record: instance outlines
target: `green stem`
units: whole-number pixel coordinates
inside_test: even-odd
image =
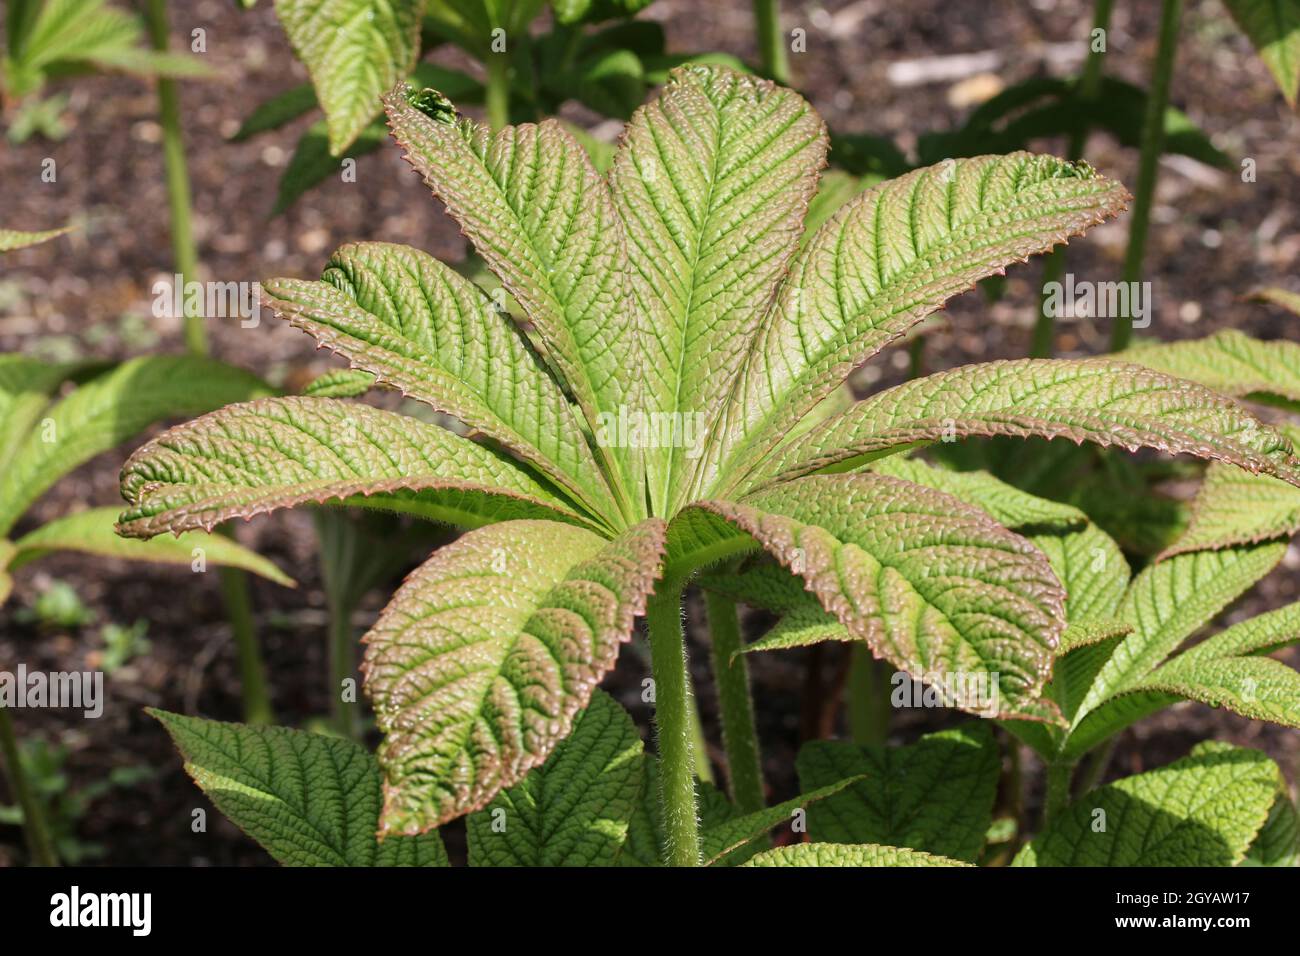
[[[706,611],[711,640],[711,663],[719,700],[719,709],[724,749],[726,755],[731,799],[742,813],[753,813],[765,806],[765,789],[762,776],[761,757],[755,724],[746,654],[739,654],[742,645],[739,621],[735,602],[721,595],[705,591]]]
[[[352,608],[331,603],[329,610],[329,650],[332,723],[337,734],[349,739],[357,739],[358,727],[355,704],[345,702],[342,697],[343,682],[349,679],[356,680],[356,638],[352,623]]]
[[[510,57],[508,53],[503,52],[489,52],[486,63],[487,79],[485,98],[487,119],[491,129],[495,132],[509,125],[510,109]]]
[[[1077,784],[1077,793],[1081,795],[1096,787],[1108,766],[1113,755],[1120,735],[1114,735],[1093,753]]]
[[[754,13],[756,24],[758,46],[763,70],[771,79],[782,85],[789,85],[790,75],[785,40],[780,24],[780,0],[754,0]]]
[[[1053,762],[1046,766],[1046,791],[1043,812],[1042,827],[1046,827],[1058,814],[1068,807],[1070,800],[1071,782],[1075,765],[1071,763]]]
[[[1066,245],[1059,245],[1046,258],[1043,274],[1043,293],[1033,333],[1030,355],[1035,358],[1050,358],[1054,352],[1055,317],[1046,309],[1047,294],[1046,289],[1049,284],[1060,281],[1065,269]],[[1097,0],[1094,10],[1093,25],[1089,34],[1089,51],[1078,86],[1079,100],[1086,104],[1095,100],[1099,92],[1102,75],[1102,58],[1105,54],[1093,45],[1092,34],[1097,30],[1108,31],[1114,0]],[[1089,133],[1088,115],[1085,113],[1080,124],[1071,134],[1067,156],[1073,162],[1082,158]]]
[[[1151,209],[1153,204],[1158,174],[1158,162],[1164,147],[1164,121],[1176,53],[1182,0],[1163,0],[1158,45],[1141,140],[1140,163],[1122,280],[1131,290],[1132,284],[1141,280]],[[1132,313],[1128,311],[1115,319],[1111,343],[1112,351],[1121,351],[1130,344],[1132,337]],[[1133,295],[1126,297],[1131,304]]]
[[[241,570],[223,567],[218,570],[220,586],[236,645],[240,675],[245,721],[251,724],[272,724],[274,719],[265,673],[265,669],[252,617],[249,581],[247,574]]]
[[[715,780],[709,755],[708,744],[698,706],[698,696],[692,687],[689,697],[690,707],[692,753],[697,755],[695,764],[696,778],[700,781],[712,784]]]
[[[848,682],[848,718],[852,739],[860,745],[883,746],[887,741],[890,714],[889,695],[889,671],[884,662],[874,659],[868,647],[863,644],[853,644],[851,650],[850,668]]]
[[[336,731],[345,738],[356,739],[357,727],[355,706],[342,701],[343,681],[356,678],[356,642],[352,622],[352,615],[365,589],[363,585],[368,568],[362,566],[361,528],[352,517],[336,509],[317,509],[314,514],[320,553],[320,566],[329,614],[329,684],[331,721]]]
[[[59,862],[46,822],[44,812],[36,795],[32,790],[23,767],[13,724],[7,708],[0,706],[0,752],[3,756],[10,788],[22,811],[24,830],[32,864],[39,866],[57,866]]]
[[[161,76],[157,82],[166,182],[170,217],[171,237],[175,269],[183,283],[197,278],[198,263],[191,222],[191,197],[177,87],[173,80]],[[184,309],[184,335],[187,348],[192,354],[205,355],[209,352],[203,316],[190,305],[182,283],[182,300],[186,302]],[[148,0],[145,12],[150,39],[155,50],[165,52],[169,46],[169,31],[165,0]]]
[[[689,676],[681,614],[681,598],[684,581],[664,579],[646,605],[654,684],[656,725],[658,746],[660,795],[666,840],[666,864],[674,866],[699,866],[701,861],[691,729]]]

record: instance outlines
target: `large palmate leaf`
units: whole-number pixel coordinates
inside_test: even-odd
[[[709,513],[755,541],[803,579],[809,592],[857,638],[867,641],[875,653],[917,678],[932,681],[952,674],[987,682],[951,687],[954,705],[989,715],[1010,716],[1036,701],[1049,672],[1062,625],[1064,594],[1040,552],[978,510],[944,493],[878,474],[813,476],[783,484],[736,502],[708,501],[691,506],[683,515]],[[670,562],[675,537],[670,532]]]
[[[8,563],[10,571],[55,551],[72,551],[112,558],[193,566],[199,559],[205,564],[240,568],[288,587],[295,583],[269,560],[222,535],[194,531],[142,541],[120,537],[115,532],[115,522],[120,509],[115,507],[89,509],[55,519],[14,541],[14,553]]]
[[[514,784],[549,756],[614,660],[661,569],[664,523],[650,519],[611,542],[581,528],[545,521],[511,521],[472,531],[435,554],[407,579],[366,637],[365,678],[385,738],[378,755],[386,777],[382,833],[417,833],[486,804],[499,789]]]
[[[380,110],[380,97],[408,74],[418,56],[420,22],[425,0],[275,0],[275,9],[294,50],[309,70],[318,100],[327,115],[330,151],[339,156]]]
[[[490,804],[467,818],[469,864],[473,866],[606,866],[614,864],[624,841],[643,786],[645,760],[641,738],[631,718],[611,697],[597,690],[587,707],[575,718],[572,732],[557,746],[543,765],[531,771],[520,783],[497,794]]]
[[[827,468],[842,469],[898,449],[971,435],[1066,438],[1135,450],[1142,446],[1225,461],[1255,472],[1275,475],[1300,485],[1300,467],[1289,439],[1261,423],[1236,404],[1204,387],[1133,365],[1099,360],[1059,361],[1028,359],[967,366],[904,383],[861,402],[841,415],[835,416],[783,447],[748,478],[737,476],[727,484],[742,491]]]
[[[1300,343],[1285,340],[1260,341],[1233,329],[1226,329],[1206,338],[1176,343],[1148,343],[1125,351],[1120,358],[1177,377],[1199,382],[1223,394],[1251,399],[1300,411]]]
[[[245,517],[302,503],[331,501],[407,513],[468,528],[506,518],[539,517],[583,521],[573,507],[528,472],[493,451],[440,427],[358,403],[306,397],[267,398],[229,407],[166,432],[135,452],[122,469],[122,491],[131,506],[121,515],[120,533],[141,537],[196,528],[208,530],[233,517]]]
[[[687,415],[704,422],[713,420],[775,293],[801,235],[804,215],[816,184],[815,172],[824,164],[827,144],[824,126],[809,104],[794,92],[749,75],[688,66],[672,73],[662,95],[636,112],[609,175],[615,203],[626,229],[631,259],[631,286],[636,309],[647,316],[650,333],[642,366],[648,375],[648,406],[655,412]],[[651,459],[651,495],[662,508],[675,474],[680,487],[688,487],[698,460],[687,459],[687,449],[679,447]]]
[[[1293,0],[1223,0],[1225,6],[1237,23],[1249,38],[1273,76],[1287,103],[1294,108],[1300,91],[1300,5]]]
[[[0,229],[0,252],[6,252],[39,244],[67,233],[71,227],[65,227],[57,229],[34,232],[28,232],[5,229]]]
[[[355,742],[286,728],[262,727],[212,721],[151,709],[147,711],[162,723],[185,759],[185,769],[219,809],[282,864],[294,866],[449,866],[440,837],[435,833],[379,841],[376,837],[381,801],[381,776],[375,758]]]
[[[968,864],[904,847],[858,844],[806,843],[777,848],[758,855],[744,865],[755,867],[923,867],[964,866]]]
[[[1082,796],[1056,818],[1015,859],[1016,866],[1232,866],[1240,862],[1267,819],[1281,780],[1278,767],[1261,752],[1218,744],[1202,744],[1187,757],[1165,767],[1123,779]]]
[[[131,360],[84,384],[49,408],[43,419],[13,451],[11,460],[0,476],[0,533],[5,533],[30,505],[62,475],[99,453],[112,448],[162,417],[196,415],[230,403],[268,393],[269,389],[253,375],[213,360],[187,356],[149,356]]]
[[[861,776],[850,788],[824,799],[808,810],[808,833],[811,840],[847,844],[882,843],[903,846],[973,863],[982,849],[991,820],[1000,769],[999,753],[987,722],[981,722],[923,737],[915,744],[899,747],[869,747],[841,741],[812,741],[801,747],[797,764],[801,788],[808,789],[847,777]]]
[[[583,149],[557,121],[506,128],[494,135],[487,127],[454,118],[432,118],[409,103],[400,90],[385,99],[390,125],[410,162],[470,238],[477,251],[532,322],[550,361],[584,412],[593,433],[623,415],[641,410],[638,379],[627,367],[641,349],[642,318],[627,303],[627,256],[620,223],[609,193]],[[630,479],[639,488],[639,473],[627,459],[628,445],[613,436],[599,443],[607,461],[621,460],[624,478],[613,483],[627,517],[645,510],[639,495],[630,494],[625,485]]]
[[[784,437],[789,428],[844,380],[850,372],[950,298],[1017,261],[1045,251],[1123,209],[1128,199],[1123,188],[1085,167],[1049,157],[1016,154],[949,161],[893,180],[861,195],[840,210],[794,260],[789,278],[783,283],[772,316],[756,338],[719,429],[726,435],[733,464],[719,466],[699,487],[729,486],[733,470],[746,471]]]
[[[320,283],[279,278],[264,285],[277,312],[384,383],[457,418],[512,449],[598,513],[611,511],[612,501],[570,403],[529,350],[510,319],[474,284],[427,254],[408,247],[379,243],[345,245],[332,256]]]

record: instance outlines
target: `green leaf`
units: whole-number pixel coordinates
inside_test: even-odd
[[[874,653],[927,684],[945,680],[952,704],[981,714],[1018,715],[1037,699],[1048,676],[1062,625],[1064,594],[1041,553],[1023,539],[1002,528],[981,511],[940,492],[881,475],[816,476],[786,483],[736,502],[706,501],[691,506],[682,515],[711,514],[755,541],[803,579],[826,611],[833,613],[855,638],[867,641]]]
[[[1212,463],[1194,500],[1188,527],[1162,554],[1162,558],[1181,553],[1290,537],[1300,533],[1300,489],[1268,475],[1253,475],[1230,466]]]
[[[520,783],[499,793],[484,809],[467,817],[469,864],[473,866],[610,866],[616,861],[643,785],[644,749],[638,730],[624,709],[604,692],[596,691],[587,707],[575,717],[572,733],[559,743],[543,765],[529,772]]]
[[[1286,289],[1275,287],[1267,287],[1255,290],[1248,298],[1252,301],[1268,303],[1278,306],[1300,317],[1300,294]]]
[[[1225,709],[1254,720],[1265,720],[1285,726],[1300,727],[1300,674],[1279,661],[1260,657],[1208,659],[1184,664],[1178,658],[1158,669],[1133,688],[1137,692],[1151,691],[1170,694]]]
[[[356,369],[340,369],[325,373],[312,380],[302,391],[303,395],[309,397],[334,398],[353,398],[362,396],[375,386],[375,376],[371,373]]]
[[[870,844],[851,845],[828,843],[804,843],[777,848],[760,854],[743,865],[754,867],[927,867],[944,866],[963,866],[967,864],[903,847],[885,846]]]
[[[1267,820],[1242,862],[1242,866],[1293,867],[1300,866],[1300,817],[1286,785],[1283,781]]]
[[[660,572],[664,537],[663,522],[651,519],[611,542],[580,528],[543,521],[510,521],[472,531],[440,550],[406,580],[369,633],[363,671],[384,740],[378,753],[386,778],[382,834],[414,834],[481,807],[544,761],[569,731],[574,718],[615,659]]]
[[[1249,38],[1273,76],[1288,105],[1295,109],[1300,88],[1300,5],[1293,0],[1224,0],[1224,4],[1238,25]]]
[[[1033,254],[1043,252],[1123,210],[1129,198],[1123,188],[1090,170],[1052,157],[1017,154],[951,161],[880,184],[844,206],[797,255],[760,337],[754,343],[719,428],[730,438],[732,464],[720,463],[699,487],[728,487],[778,444],[792,425],[866,361],[952,297]]]
[[[230,139],[231,142],[242,142],[257,134],[279,128],[311,111],[318,105],[314,88],[309,84],[302,84],[290,88],[259,104]]]
[[[661,867],[666,854],[667,840],[662,821],[662,809],[658,779],[658,761],[654,755],[645,755],[645,782],[629,825],[627,837],[617,860],[617,865],[624,867]],[[744,815],[712,784],[696,779],[696,787],[701,831],[712,830]],[[724,863],[731,865],[748,858],[758,848],[750,844],[728,854]]]
[[[1281,780],[1277,765],[1257,751],[1215,744],[1201,746],[1191,755],[1165,767],[1123,779],[1082,796],[1056,818],[1016,857],[1015,866],[1231,866],[1240,863],[1268,816]]]
[[[358,403],[323,398],[285,397],[234,405],[165,432],[136,451],[122,468],[122,492],[130,505],[120,519],[119,532],[136,538],[198,528],[209,530],[232,517],[246,517],[309,502],[331,502],[414,514],[427,519],[467,527],[507,518],[544,517],[582,522],[579,512],[526,471],[494,451],[432,424]]]
[[[1028,359],[967,366],[909,381],[865,400],[786,445],[747,478],[736,477],[728,485],[747,490],[828,468],[842,470],[897,450],[965,436],[996,436],[1066,438],[1135,450],[1143,447],[1225,461],[1257,473],[1269,473],[1300,485],[1300,465],[1288,438],[1264,425],[1231,400],[1204,387],[1136,366],[1104,360],[1044,360]]]
[[[19,249],[39,244],[65,234],[70,231],[72,227],[68,226],[52,230],[33,232],[26,232],[7,229],[0,229],[0,253]]]
[[[294,587],[294,581],[267,559],[221,535],[195,532],[143,541],[120,538],[113,527],[119,510],[116,506],[86,510],[55,519],[15,541],[16,553],[9,565],[13,569],[54,551],[71,551],[113,558],[193,566],[199,555],[212,565],[241,568],[286,587]]]
[[[0,354],[0,467],[7,468],[14,454],[49,403],[55,390],[84,367],[78,364],[52,364],[39,361],[20,354]]]
[[[640,351],[643,322],[627,304],[627,260],[619,219],[604,181],[595,171],[585,151],[557,121],[506,128],[497,133],[466,120],[434,120],[410,104],[400,90],[385,98],[390,127],[409,159],[534,326],[550,363],[571,391],[593,433],[609,425],[608,416],[640,409],[638,376],[628,374],[628,365]],[[598,439],[607,462],[617,462],[630,487],[639,487],[639,475],[626,442]],[[617,479],[614,484],[626,516],[637,512],[639,504]]]
[[[381,109],[380,97],[408,74],[418,58],[420,22],[424,4],[421,0],[275,0],[275,9],[297,57],[306,65],[327,120],[330,153],[339,157]]]
[[[1234,329],[1226,329],[1202,339],[1168,343],[1146,343],[1122,352],[1119,358],[1180,378],[1190,379],[1226,395],[1247,398],[1300,411],[1300,343],[1285,340],[1263,341],[1252,338]]]
[[[990,826],[1000,770],[999,752],[988,723],[981,722],[924,736],[914,744],[898,747],[869,747],[841,741],[811,741],[802,745],[797,762],[800,785],[804,790],[852,775],[861,778],[848,789],[825,799],[808,811],[808,832],[811,840],[848,844],[883,843],[903,846],[974,863],[984,846],[986,832]]]
[[[761,638],[742,647],[737,653],[762,652],[808,646],[828,641],[851,642],[857,639],[834,615],[826,611],[809,595],[805,595],[804,602],[783,614],[774,627]]]
[[[263,285],[277,314],[389,386],[453,416],[513,450],[597,514],[613,520],[615,507],[574,411],[506,316],[480,288],[431,256],[408,247],[379,243],[361,243],[344,246],[331,257],[321,282],[277,278]]]
[[[650,335],[643,366],[652,411],[688,415],[708,423],[717,414],[802,235],[802,221],[828,147],[823,124],[807,102],[795,93],[753,76],[691,65],[673,71],[661,96],[635,113],[609,175],[614,200],[626,229],[633,267],[630,281],[635,309],[647,316]],[[672,486],[685,490],[699,462],[682,446],[650,456],[651,498],[660,509]]]
[[[449,866],[446,853],[436,832],[409,838],[375,839],[381,801],[381,776],[374,758],[357,744],[347,740],[278,727],[260,727],[188,717],[151,708],[147,712],[162,723],[185,759],[185,769],[218,809],[285,866]]]
[[[702,828],[700,837],[705,866],[731,865],[744,861],[737,859],[736,853],[781,824],[791,821],[795,814],[842,791],[856,782],[856,777],[848,777],[811,790],[784,802],[746,815],[733,817],[713,826]]]
[[[189,356],[148,356],[131,360],[87,382],[49,408],[43,420],[14,451],[10,465],[0,475],[0,533],[6,532],[37,498],[65,473],[100,453],[114,447],[161,418],[199,414],[227,404],[266,393],[270,390],[252,374],[212,360]]]
[[[294,152],[278,183],[276,200],[271,215],[276,216],[286,211],[307,191],[340,172],[342,160],[330,152],[325,121],[320,121],[308,128],[299,139]],[[387,140],[387,129],[381,121],[376,121],[364,127],[345,149],[348,156],[353,159],[375,151]]]
[[[1046,556],[1066,592],[1066,621],[1071,624],[1117,617],[1130,579],[1130,569],[1120,549],[1113,539],[1090,522],[1081,529],[1060,533],[1034,533],[1028,537]]]

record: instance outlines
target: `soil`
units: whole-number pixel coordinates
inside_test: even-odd
[[[16,712],[20,731],[67,747],[65,773],[74,792],[120,768],[147,768],[148,778],[95,799],[73,827],[81,843],[99,845],[108,864],[266,865],[266,855],[215,812],[205,834],[191,833],[191,810],[209,804],[186,779],[166,736],[142,711],[149,705],[230,720],[241,717],[238,670],[214,575],[56,556],[17,572],[15,597],[0,616],[0,668],[19,660],[44,671],[92,668],[103,650],[101,626],[147,620],[151,650],[112,674],[104,717],[87,722],[62,711]],[[59,143],[36,139],[0,147],[0,225],[38,230],[72,222],[79,230],[64,240],[9,255],[0,262],[0,349],[48,356],[122,358],[148,348],[180,350],[180,329],[151,315],[154,283],[172,272],[155,96],[148,85],[129,78],[97,77],[70,82],[69,135]],[[1260,285],[1300,290],[1300,127],[1244,38],[1228,23],[1218,0],[1188,3],[1172,98],[1229,156],[1255,160],[1255,182],[1182,159],[1163,161],[1147,261],[1156,305],[1151,335],[1165,339],[1198,337],[1228,326],[1265,338],[1296,337],[1295,318],[1242,297]],[[450,261],[463,257],[463,239],[393,147],[357,159],[356,183],[329,180],[280,217],[271,218],[276,182],[306,121],[237,145],[227,142],[253,104],[305,80],[266,2],[245,13],[228,0],[178,0],[170,5],[175,43],[202,26],[221,79],[184,85],[182,94],[199,243],[208,279],[252,282],[271,275],[316,276],[329,251],[348,240],[377,239],[414,245]],[[970,110],[961,97],[1038,74],[1075,70],[1090,24],[1090,4],[1079,0],[991,3],[986,0],[853,0],[820,4],[787,2],[786,26],[806,29],[809,52],[792,56],[797,82],[835,130],[887,135],[909,149],[920,133],[957,124]],[[279,721],[301,726],[326,712],[325,609],[309,516],[282,512],[239,527],[239,534],[299,581],[292,591],[254,579],[253,597]],[[1185,704],[1142,722],[1121,739],[1109,774],[1135,772],[1183,756],[1194,742],[1211,737],[1262,748],[1277,760],[1293,784],[1300,773],[1300,733]],[[753,679],[772,800],[795,794],[794,756],[808,723],[802,716],[812,663],[828,688],[841,668],[841,647],[765,655],[753,663]],[[1002,300],[990,305],[977,291],[953,302],[927,345],[931,368],[1026,354],[1040,266],[1013,268]],[[299,333],[269,320],[252,329],[230,321],[209,326],[215,354],[285,384],[303,381],[335,364]],[[749,3],[659,0],[645,14],[663,23],[674,51],[718,49],[754,60]],[[115,503],[122,449],[79,468],[38,503],[17,533],[77,507]],[[1105,66],[1109,73],[1143,84],[1152,59],[1158,3],[1117,5]],[[42,631],[14,616],[56,578],[70,582],[95,616],[92,626]],[[1125,246],[1127,219],[1098,228],[1070,248],[1070,269],[1081,277],[1116,278]],[[895,85],[898,63],[984,52],[997,63],[976,80]],[[1300,598],[1300,553],[1293,547],[1284,565],[1229,614],[1233,620]],[[643,644],[629,645],[606,685],[649,725],[639,694],[646,668]],[[1102,172],[1133,184],[1137,154],[1097,135],[1087,156]],[[691,647],[705,725],[714,739],[715,708],[697,607],[692,607]],[[1062,355],[1104,352],[1108,327],[1082,319],[1064,327],[1058,344]],[[901,711],[894,718],[891,740],[903,742],[958,718],[944,711]],[[882,355],[854,379],[865,390],[903,377],[907,355],[899,351]],[[0,865],[21,860],[20,832],[0,824]],[[354,623],[369,624],[391,589],[372,590]],[[608,134],[610,127],[579,108],[566,107],[566,116]],[[745,621],[752,636],[770,621],[753,613]],[[46,158],[56,162],[57,181],[41,182]],[[1037,770],[1029,766],[1029,804],[1036,802]]]

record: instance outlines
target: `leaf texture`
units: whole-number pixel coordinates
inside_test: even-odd
[[[1192,380],[1227,395],[1283,404],[1300,412],[1300,343],[1282,340],[1260,341],[1234,329],[1225,329],[1206,338],[1182,342],[1145,344],[1121,353],[1121,359],[1176,377]]]
[[[933,867],[970,865],[908,848],[867,844],[851,845],[827,843],[806,843],[781,847],[759,854],[744,865],[755,867]]]
[[[1219,548],[1293,536],[1300,532],[1300,488],[1267,475],[1254,475],[1217,462],[1211,464],[1193,502],[1190,521],[1186,529],[1162,554],[1162,558],[1185,552]]]

